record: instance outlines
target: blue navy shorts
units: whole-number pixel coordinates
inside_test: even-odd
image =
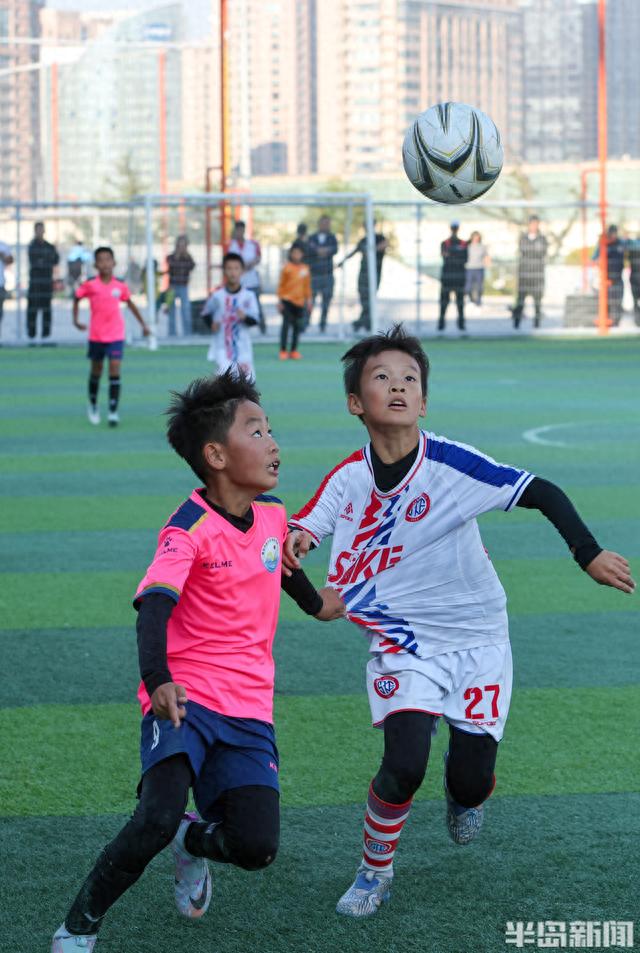
[[[103,361],[106,357],[111,360],[122,360],[124,351],[124,341],[106,342],[88,341],[87,357],[93,361]]]
[[[141,729],[141,761],[143,774],[160,761],[178,754],[186,754],[192,767],[194,800],[202,819],[213,821],[223,819],[216,805],[226,790],[253,785],[267,786],[279,791],[278,769],[279,758],[273,725],[259,720],[227,717],[192,701],[185,704],[186,716],[177,730],[168,719],[158,719],[151,711],[143,717]]]

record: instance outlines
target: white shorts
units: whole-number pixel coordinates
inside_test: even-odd
[[[367,687],[373,725],[381,728],[387,715],[402,711],[421,711],[443,717],[447,723],[472,734],[489,734],[498,742],[502,738],[510,704],[512,688],[512,658],[509,642],[440,654],[426,659],[420,659],[410,654],[375,653],[367,664]]]
[[[251,352],[239,354],[238,360],[234,362],[227,357],[225,351],[216,346],[214,341],[210,346],[207,355],[207,360],[217,365],[217,373],[221,374],[231,367],[238,368],[248,375],[251,380],[255,380],[255,371],[253,363],[253,356]]]

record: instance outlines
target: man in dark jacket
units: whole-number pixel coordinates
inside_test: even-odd
[[[311,272],[312,294],[312,308],[318,294],[321,296],[321,302],[320,331],[325,333],[329,307],[334,291],[333,259],[338,250],[337,238],[331,231],[331,223],[328,215],[322,215],[318,222],[318,231],[310,236],[308,247],[308,262]]]
[[[28,246],[29,276],[27,307],[27,333],[31,343],[36,338],[37,312],[42,311],[42,340],[49,338],[51,331],[51,306],[54,284],[53,272],[59,261],[59,256],[55,246],[44,239],[45,225],[41,222],[36,222],[34,228],[34,237]]]
[[[532,215],[529,220],[528,230],[520,235],[518,250],[517,298],[515,304],[511,309],[515,329],[519,328],[523,313],[526,296],[533,296],[535,313],[534,318],[534,327],[539,328],[541,320],[541,303],[544,290],[545,266],[548,244],[546,237],[540,233],[540,221],[538,216]]]
[[[444,332],[445,326],[445,317],[451,294],[455,292],[458,314],[458,328],[461,334],[465,333],[464,302],[464,293],[466,274],[465,268],[468,254],[467,243],[458,237],[459,222],[455,221],[451,223],[451,236],[441,243],[441,253],[443,262],[441,278],[440,314],[438,324],[438,332]]]
[[[640,237],[626,242],[630,271],[630,283],[633,300],[634,314],[635,325],[640,326]]]

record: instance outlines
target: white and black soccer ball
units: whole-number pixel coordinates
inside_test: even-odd
[[[405,136],[402,151],[405,171],[410,181],[421,194],[437,202],[448,204],[459,204],[472,201],[482,195],[494,184],[502,168],[504,155],[499,132],[491,118],[478,109],[464,103],[446,102],[431,107],[418,115]]]

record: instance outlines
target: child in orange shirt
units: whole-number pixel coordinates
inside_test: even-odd
[[[305,251],[302,244],[295,241],[290,248],[288,259],[282,270],[277,291],[278,299],[278,309],[282,316],[281,342],[279,356],[281,360],[291,359],[298,360],[302,357],[297,349],[299,336],[306,308],[310,311],[312,304],[310,269],[303,261]],[[292,336],[290,350],[287,349],[290,328]]]

